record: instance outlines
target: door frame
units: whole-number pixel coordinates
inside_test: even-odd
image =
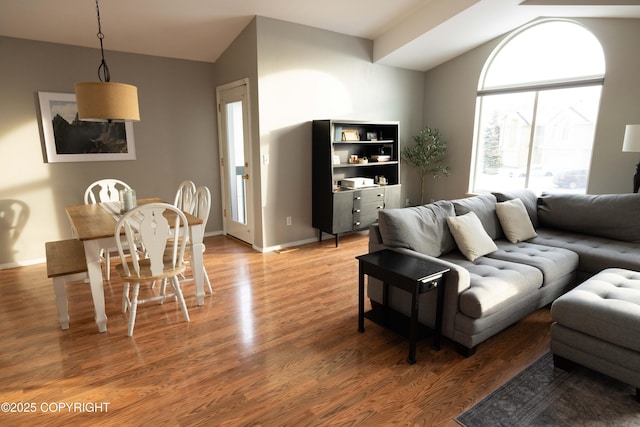
[[[253,246],[254,244],[254,228],[255,216],[253,199],[254,193],[253,181],[255,180],[256,174],[252,159],[252,135],[250,91],[249,80],[248,77],[216,87],[217,118],[218,128],[218,139],[220,162],[222,206],[223,228],[223,234],[229,235],[229,228],[228,223],[231,219],[229,209],[230,186],[227,180],[227,176],[224,162],[228,159],[226,135],[223,134],[227,124],[223,124],[222,104],[221,97],[223,92],[229,90],[244,86],[245,88],[245,96],[243,100],[243,134],[245,141],[245,147],[249,147],[245,151],[245,162],[248,163],[248,168],[249,179],[245,181],[247,189],[246,208],[247,228],[247,232],[244,238],[231,234],[231,236],[235,237]]]

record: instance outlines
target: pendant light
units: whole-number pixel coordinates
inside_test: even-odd
[[[74,84],[79,119],[85,121],[104,122],[121,121],[140,121],[138,102],[137,88],[129,84],[110,82],[110,74],[104,56],[103,42],[104,36],[101,30],[101,24],[98,0],[96,0],[96,6],[98,26],[97,36],[100,42],[102,60],[98,69],[99,82],[83,82]]]

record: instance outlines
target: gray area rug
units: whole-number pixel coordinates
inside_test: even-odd
[[[635,401],[635,387],[634,387],[577,365],[570,373],[554,367],[552,355],[548,353],[534,363],[473,407],[456,418],[457,422],[465,427],[504,426],[640,426],[640,403]]]

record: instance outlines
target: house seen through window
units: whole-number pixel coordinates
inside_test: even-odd
[[[560,192],[585,193],[587,184],[601,91],[604,80],[605,64],[602,47],[592,33],[579,24],[564,20],[544,20],[527,27],[511,35],[496,48],[485,65],[480,81],[477,102],[477,115],[470,189],[475,193],[522,188],[529,188],[537,192]]]

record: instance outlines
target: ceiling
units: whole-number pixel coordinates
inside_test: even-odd
[[[640,1],[618,0],[397,0],[107,0],[100,2],[100,11],[105,50],[110,50],[208,62],[214,62],[256,15],[300,24],[373,40],[375,62],[397,67],[425,71],[500,35],[542,16],[577,17],[640,18]],[[98,48],[96,8],[94,0],[0,0],[0,35],[42,41]]]

